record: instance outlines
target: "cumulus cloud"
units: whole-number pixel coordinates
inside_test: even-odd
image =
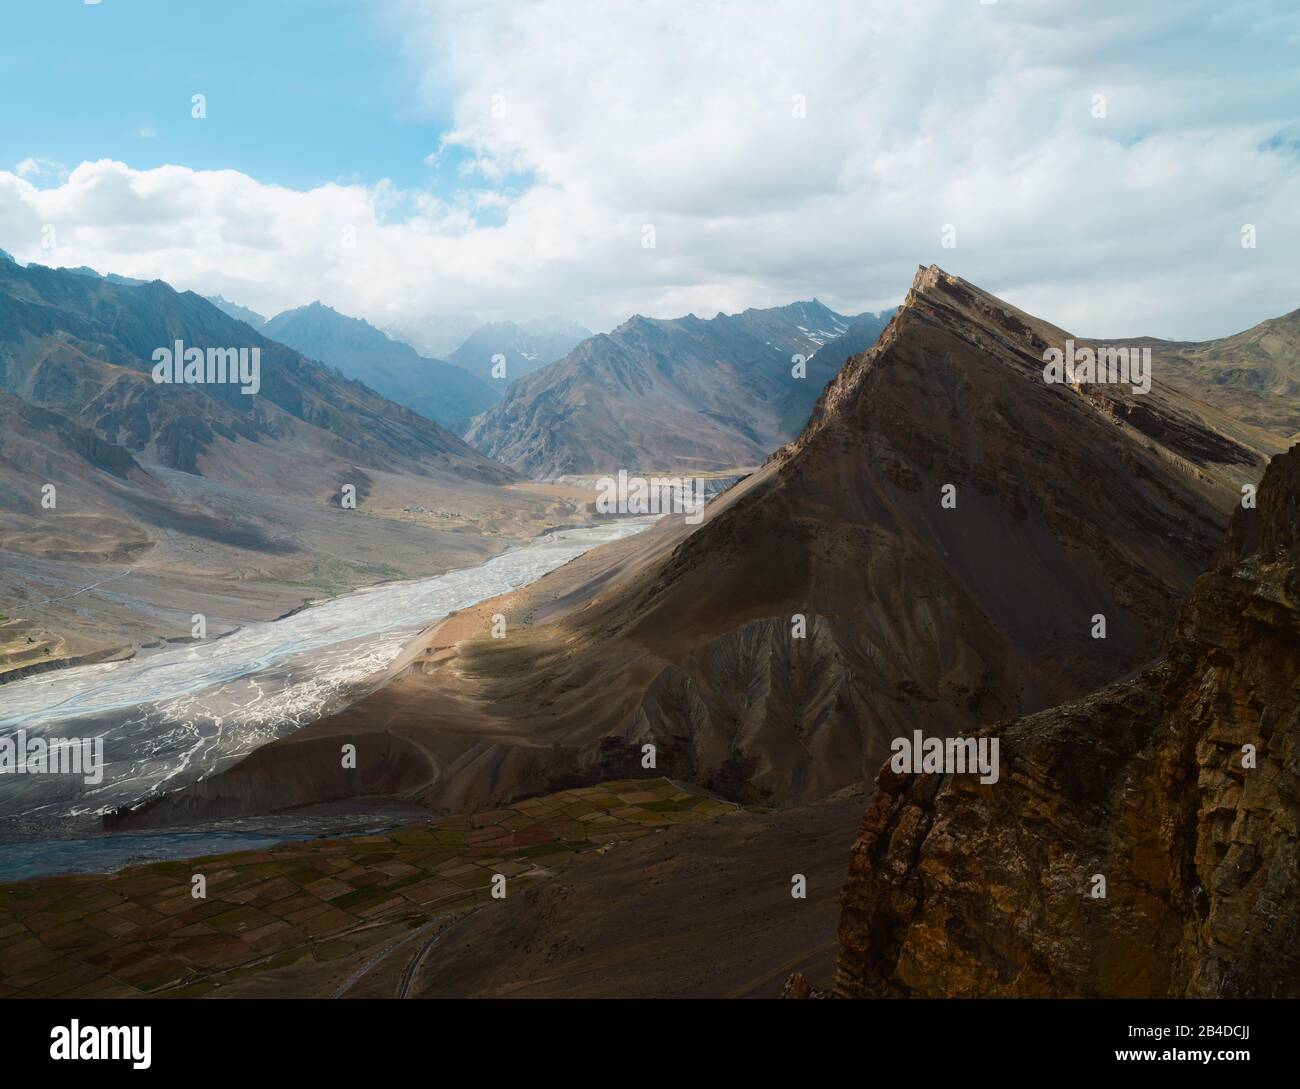
[[[935,262],[1085,335],[1219,336],[1300,305],[1292,255],[1300,248],[1300,137],[1288,106],[1297,99],[1300,17],[1285,3],[1188,3],[1146,12],[1126,3],[820,2],[587,3],[582,0],[476,3],[393,0],[386,15],[420,109],[453,121],[431,162],[455,154],[467,187],[453,195],[342,183],[296,192],[231,171],[137,170],[116,161],[85,162],[53,186],[20,171],[0,174],[0,243],[22,258],[160,278],[271,312],[315,298],[386,325],[445,311],[520,318],[558,310],[603,329],[636,312],[667,316],[776,304],[815,295],[845,311],[898,301],[918,263]],[[56,249],[41,251],[43,225],[55,226]],[[1254,225],[1257,247],[1241,247],[1243,225]]]

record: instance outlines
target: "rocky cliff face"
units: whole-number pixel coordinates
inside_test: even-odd
[[[1156,667],[1089,697],[984,731],[1000,738],[1002,775],[992,786],[963,775],[896,775],[886,766],[855,843],[844,893],[835,991],[840,995],[974,996],[1300,996],[1300,578],[1300,446],[1272,460],[1261,485],[1258,509],[1239,509],[1214,569],[1198,581]]]

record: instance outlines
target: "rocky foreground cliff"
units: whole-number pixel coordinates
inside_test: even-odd
[[[1260,487],[1258,508],[1238,510],[1214,569],[1199,580],[1155,667],[1086,698],[986,730],[1000,739],[1002,777],[991,786],[965,775],[897,775],[886,765],[854,846],[843,901],[835,992],[842,996],[1300,996],[1300,880],[1297,842],[1300,802],[1300,454],[1300,445],[1272,460]]]

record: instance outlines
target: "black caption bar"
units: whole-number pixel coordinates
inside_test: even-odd
[[[862,1062],[864,1074],[884,1060],[916,1064],[928,1073],[967,1071],[996,1057],[998,1072],[1042,1072],[1044,1060],[1081,1073],[1125,1067],[1290,1069],[1298,1004],[1290,1001],[1128,1000],[767,1001],[708,1012],[679,1003],[538,1001],[338,1002],[296,1000],[149,1001],[63,1001],[6,1003],[6,1075],[51,1073],[90,1080],[109,1069],[128,1076],[181,1075],[200,1070],[207,1076],[312,1076],[370,1075],[402,1054],[422,1055],[421,1065],[432,1078],[440,1074],[438,1057],[468,1059],[463,1050],[470,1041],[494,1038],[517,1056],[526,1052],[555,1064],[568,1051],[583,1062],[682,1057],[684,1047],[694,1053],[693,1066],[716,1064],[732,1073],[747,1063],[790,1062],[811,1074],[836,1051],[836,1064]],[[701,1028],[711,1023],[716,1027],[709,1045],[701,1049]],[[495,1062],[492,1048],[478,1055],[490,1071]],[[570,1030],[557,1037],[558,1017]]]

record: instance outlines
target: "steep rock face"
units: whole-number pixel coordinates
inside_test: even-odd
[[[1000,739],[1002,772],[997,784],[981,785],[970,776],[897,775],[886,765],[853,849],[840,926],[841,953],[834,987],[839,995],[1300,996],[1300,446],[1272,461],[1261,484],[1258,509],[1239,509],[1213,571],[1200,579],[1167,644],[1164,660],[1146,672],[1081,700],[986,730]],[[1092,896],[1097,874],[1105,878],[1105,898]]]

